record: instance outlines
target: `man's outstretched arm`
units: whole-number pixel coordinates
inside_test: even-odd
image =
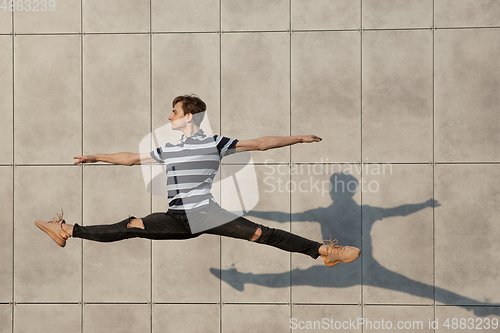
[[[74,159],[79,159],[73,164],[85,163],[89,163],[102,162],[114,164],[119,165],[124,165],[129,166],[141,164],[155,163],[156,161],[151,157],[149,153],[142,153],[144,154],[137,153],[122,152],[114,154],[99,154],[80,156],[75,156]]]
[[[306,143],[319,142],[323,139],[314,135],[300,135],[296,136],[286,136],[282,137],[278,136],[268,136],[255,139],[251,140],[238,141],[236,145],[236,152],[241,151],[248,151],[259,150],[264,151],[269,149],[278,148],[291,145],[298,143]]]

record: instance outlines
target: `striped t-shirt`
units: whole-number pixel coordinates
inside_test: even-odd
[[[167,190],[169,207],[169,211],[173,213],[184,213],[193,212],[204,208],[209,205],[209,200],[215,200],[210,191],[213,180],[218,170],[222,157],[235,153],[235,147],[238,140],[216,135],[210,136],[206,136],[201,128],[199,131],[187,138],[183,134],[178,144],[165,143],[164,145],[152,151],[150,155],[158,162],[166,165],[167,181]]]

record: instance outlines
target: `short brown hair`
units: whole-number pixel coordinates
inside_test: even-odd
[[[193,116],[193,122],[199,127],[204,117],[204,111],[206,111],[206,105],[197,95],[191,94],[193,95],[186,95],[178,96],[173,100],[172,104],[173,108],[178,102],[182,102],[182,108],[185,116],[190,112]]]

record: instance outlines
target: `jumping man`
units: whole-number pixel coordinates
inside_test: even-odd
[[[183,135],[177,144],[168,143],[148,153],[133,153],[99,154],[73,157],[78,160],[73,164],[103,162],[127,166],[143,164],[160,163],[167,165],[167,188],[169,208],[166,212],[156,212],[141,218],[131,217],[113,224],[82,226],[77,223],[73,225],[67,224],[61,214],[49,222],[35,221],[36,226],[48,234],[59,246],[64,247],[69,237],[74,237],[102,242],[110,242],[137,237],[152,239],[189,239],[204,234],[220,235],[270,245],[286,251],[302,253],[316,259],[321,256],[326,266],[331,267],[341,262],[348,263],[358,258],[360,251],[357,247],[336,245],[336,240],[325,245],[279,229],[270,228],[229,212],[218,205],[210,192],[213,180],[223,157],[235,153],[246,151],[260,151],[292,145],[298,143],[309,143],[322,141],[320,137],[313,135],[307,135],[280,137],[270,136],[241,141],[216,135],[207,136],[200,127],[206,108],[205,103],[195,95],[177,96],[172,102],[173,109],[169,119],[173,130],[183,131]],[[190,221],[198,219],[208,221],[218,219],[227,223],[200,232],[191,233]],[[206,154],[210,149],[216,154]]]

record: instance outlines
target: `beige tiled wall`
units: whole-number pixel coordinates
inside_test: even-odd
[[[378,332],[380,321],[424,322],[420,332],[441,332],[448,317],[481,323],[483,331],[497,331],[490,325],[500,318],[499,258],[500,164],[500,2],[496,0],[193,0],[185,1],[169,0],[52,0],[54,11],[30,8],[0,9],[0,212],[0,332],[321,332],[346,322],[371,321],[371,325],[349,325],[344,332]],[[338,239],[340,245],[360,246],[363,255],[357,261],[328,268],[319,260],[244,241],[206,235],[187,241],[131,240],[103,244],[74,238],[62,250],[32,224],[35,220],[51,220],[63,208],[66,221],[86,225],[118,222],[132,215],[140,217],[166,209],[166,201],[145,191],[141,168],[101,164],[75,166],[73,156],[98,153],[138,152],[140,139],[166,123],[174,96],[195,93],[205,100],[212,133],[244,140],[265,136],[316,134],[324,141],[253,153],[260,200],[248,219],[316,240]],[[224,187],[213,192],[224,201]],[[438,320],[438,331],[428,324]]]

